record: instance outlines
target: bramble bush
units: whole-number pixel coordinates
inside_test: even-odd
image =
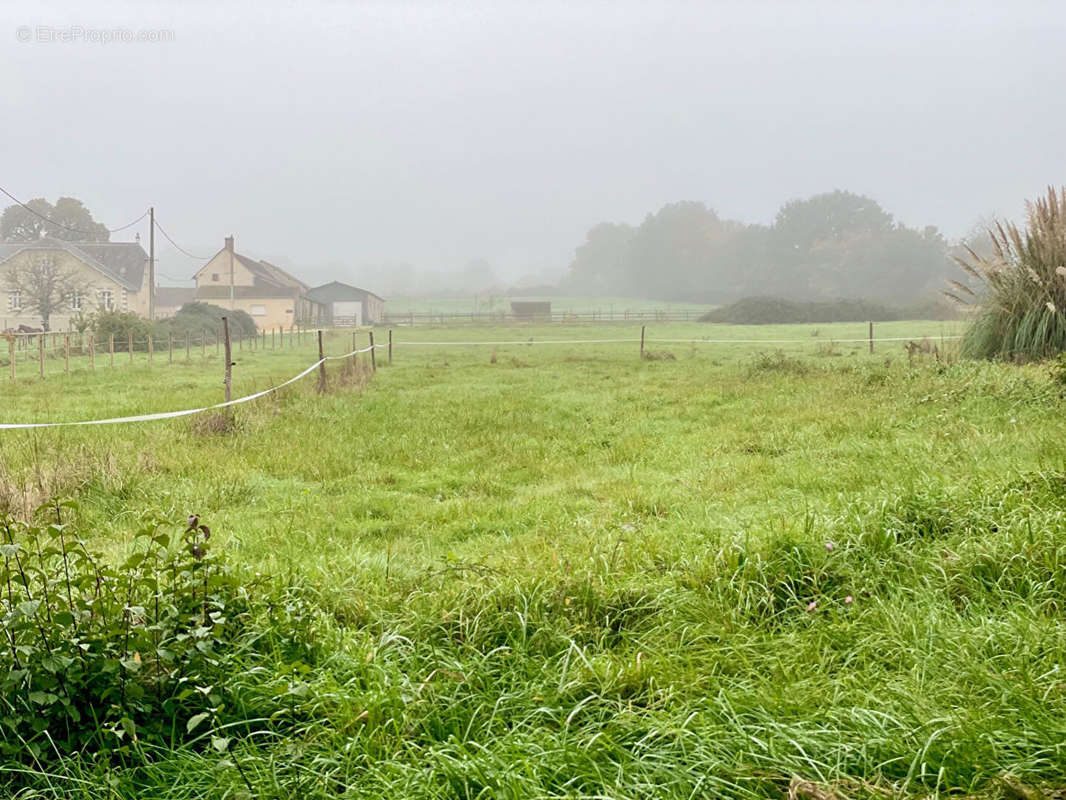
[[[48,508],[57,521],[43,526],[8,520],[0,521],[0,592],[0,649],[0,760],[39,766],[70,755],[137,760],[146,745],[174,746],[235,718],[244,719],[250,710],[236,698],[228,680],[266,658],[300,664],[311,654],[313,607],[288,587],[279,587],[264,579],[250,582],[209,549],[210,530],[194,514],[182,528],[155,517],[143,520],[132,553],[116,566],[90,550],[81,534],[60,518],[73,504],[58,503]],[[267,715],[276,709],[251,709]]]

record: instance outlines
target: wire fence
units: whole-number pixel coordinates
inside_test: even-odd
[[[697,322],[707,311],[687,309],[644,309],[640,310],[626,309],[617,310],[613,309],[605,310],[562,311],[523,313],[509,310],[461,312],[455,311],[432,311],[397,313],[385,313],[383,320],[384,324],[400,327],[412,327],[420,325],[467,325],[471,324],[494,325],[514,323],[659,322]]]
[[[238,398],[207,406],[171,411],[97,419],[71,421],[16,423],[0,423],[0,430],[16,430],[82,426],[91,426],[143,422],[179,418],[227,408],[250,402],[276,392],[304,378],[317,369],[322,369],[326,361],[352,359],[363,353],[371,352],[376,348],[373,344],[367,347],[353,350],[343,355],[323,356],[294,376],[272,387]],[[324,373],[320,379],[324,380]]]
[[[21,378],[41,378],[68,375],[73,371],[104,369],[136,364],[183,364],[222,356],[223,346],[222,330],[203,329],[199,334],[188,332],[163,336],[103,335],[90,332],[56,332],[4,334],[7,344],[6,358],[0,357],[0,370],[5,369],[11,381]],[[646,338],[646,326],[640,326],[640,336],[605,338],[540,338],[476,340],[459,339],[433,340],[397,338],[397,347],[458,347],[481,346],[504,347],[524,345],[573,345],[640,344],[643,355],[645,345],[689,344],[694,345],[776,345],[816,343],[820,346],[865,343],[872,353],[875,343],[907,342],[936,339],[943,342],[961,337],[940,332],[908,336],[875,337],[872,322],[866,337],[746,338],[699,337],[689,338]],[[318,329],[293,326],[289,328],[262,329],[252,336],[236,331],[231,338],[232,352],[284,352],[314,346]],[[322,330],[330,338],[351,336],[354,350],[357,335],[365,333],[362,329],[334,328]],[[388,331],[390,360],[394,334],[391,327]]]
[[[187,363],[194,360],[221,357],[223,346],[222,329],[204,329],[198,332],[187,331],[163,336],[148,334],[104,334],[90,331],[17,333],[2,333],[6,346],[0,341],[0,368],[6,371],[10,381],[22,377],[43,377],[84,369],[110,368],[135,363],[160,364]],[[250,352],[291,350],[314,345],[316,330],[298,326],[287,328],[262,329],[252,336],[236,330],[230,337],[234,352]]]
[[[344,331],[352,336],[352,349],[342,355],[325,355],[323,349],[324,330],[293,332],[290,349],[301,347],[307,338],[318,347],[318,359],[286,381],[261,391],[225,402],[194,408],[99,419],[69,421],[0,423],[0,430],[28,429],[144,422],[182,417],[243,404],[273,393],[305,377],[315,370],[319,370],[319,386],[323,391],[326,386],[325,362],[333,360],[351,361],[353,367],[359,355],[369,354],[371,373],[377,370],[376,354],[378,350],[387,352],[387,364],[392,364],[394,347],[483,347],[576,346],[617,344],[638,345],[641,359],[651,356],[646,350],[647,345],[660,344],[722,345],[733,344],[811,344],[813,337],[801,338],[748,339],[736,338],[700,338],[678,339],[646,337],[646,326],[641,326],[639,337],[583,339],[547,339],[473,340],[394,340],[393,329],[388,330],[388,343],[375,343],[373,331],[368,331],[369,344],[361,349],[355,346],[357,331]],[[908,342],[908,346],[926,345],[934,338],[944,341],[960,339],[960,335],[928,334],[906,337],[874,337],[871,322],[868,337],[823,339],[820,344],[866,343],[873,354],[876,343]],[[79,348],[88,349],[88,358],[92,360],[95,337],[89,336],[78,341]],[[263,332],[250,339],[250,347],[267,348],[268,340]],[[69,373],[70,334],[62,334],[66,366]],[[38,357],[42,365],[46,333],[37,337]],[[186,336],[184,350],[186,361],[192,357],[192,338]],[[134,357],[136,340],[128,336],[126,343],[130,360]],[[110,364],[114,364],[114,337],[108,337]],[[207,332],[199,341],[201,355],[207,354]],[[146,339],[149,364],[153,355],[152,340],[151,335]],[[171,337],[166,356],[171,360],[174,353],[173,341]],[[12,378],[15,374],[17,357],[11,361]],[[19,352],[12,342],[12,354]],[[220,347],[220,338],[215,338],[215,345]],[[273,344],[276,350],[279,342],[276,337]]]

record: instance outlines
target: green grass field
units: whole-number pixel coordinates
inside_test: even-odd
[[[826,788],[835,797],[998,796],[1066,788],[1066,464],[1062,382],[1054,366],[957,362],[952,322],[879,323],[878,337],[927,337],[945,354],[908,356],[901,342],[881,342],[868,354],[865,324],[745,327],[672,324],[647,326],[649,360],[639,359],[637,343],[535,344],[560,339],[639,339],[639,325],[397,329],[392,367],[381,352],[373,380],[340,383],[339,362],[329,362],[330,391],[316,395],[313,378],[236,411],[237,429],[214,434],[194,418],[110,427],[0,431],[0,497],[15,513],[55,494],[77,500],[76,523],[118,558],[143,512],[159,511],[178,522],[195,510],[213,526],[217,547],[248,568],[305,586],[320,608],[312,667],[234,676],[233,687],[275,687],[292,712],[254,722],[225,754],[193,741],[105,771],[82,760],[33,780],[23,797],[282,798],[785,797],[794,777]],[[185,363],[127,366],[0,382],[0,422],[72,420],[176,409],[221,401],[221,366],[212,356]],[[273,385],[314,361],[311,344],[300,349],[242,354],[235,370],[235,396]],[[696,338],[761,339],[764,343],[661,342]],[[326,342],[329,353],[345,352],[351,335],[336,334]]]

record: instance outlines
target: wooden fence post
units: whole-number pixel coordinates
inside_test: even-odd
[[[44,379],[44,336],[42,335],[38,337],[39,372],[40,378]]]
[[[190,334],[188,330],[186,330],[185,337],[186,362],[189,362],[191,358],[190,345]]]
[[[16,356],[16,340],[13,336],[9,341],[10,376],[10,378],[13,382],[16,378],[16,364],[15,360]]]
[[[645,326],[642,325],[641,329],[640,350],[640,356],[642,360],[644,358],[645,348]]]
[[[232,360],[231,345],[229,333],[227,316],[221,317],[225,351],[225,374],[224,378],[225,396],[225,401],[229,402],[231,398],[231,374]]]
[[[202,328],[201,347],[201,354],[202,358],[206,358],[206,340],[207,330]]]
[[[376,372],[376,360],[374,338],[374,334],[372,330],[369,333],[370,352],[372,372]]]
[[[69,376],[70,372],[70,337],[69,333],[64,335],[64,346],[65,368],[65,375]]]
[[[324,353],[322,332],[320,328],[317,332],[319,362],[319,374],[318,391],[323,394],[326,390],[327,382]]]
[[[128,348],[129,359],[131,363],[133,362],[134,342],[132,330],[128,332],[127,342]]]
[[[168,355],[168,364],[173,364],[173,335],[172,331],[168,331],[167,341]]]
[[[391,367],[392,363],[393,343],[393,332],[391,327],[388,332],[388,363]]]
[[[112,332],[109,336],[109,356],[110,366],[114,368],[114,335]]]
[[[151,366],[153,362],[154,352],[154,337],[150,330],[147,337],[147,353],[149,366]],[[131,363],[132,361],[132,353],[131,355]]]
[[[89,346],[90,366],[91,370],[95,370],[95,334],[93,333],[90,337],[89,342]],[[132,334],[130,334],[131,338],[132,340]]]

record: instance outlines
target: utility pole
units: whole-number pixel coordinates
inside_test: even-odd
[[[234,297],[234,238],[231,234],[226,240],[226,246],[229,253],[230,303],[231,310],[235,310]]]
[[[149,286],[148,309],[148,316],[150,321],[154,321],[155,317],[155,298],[156,292],[154,235],[155,230],[154,217],[154,207],[150,207],[149,212],[150,222],[149,245]]]

